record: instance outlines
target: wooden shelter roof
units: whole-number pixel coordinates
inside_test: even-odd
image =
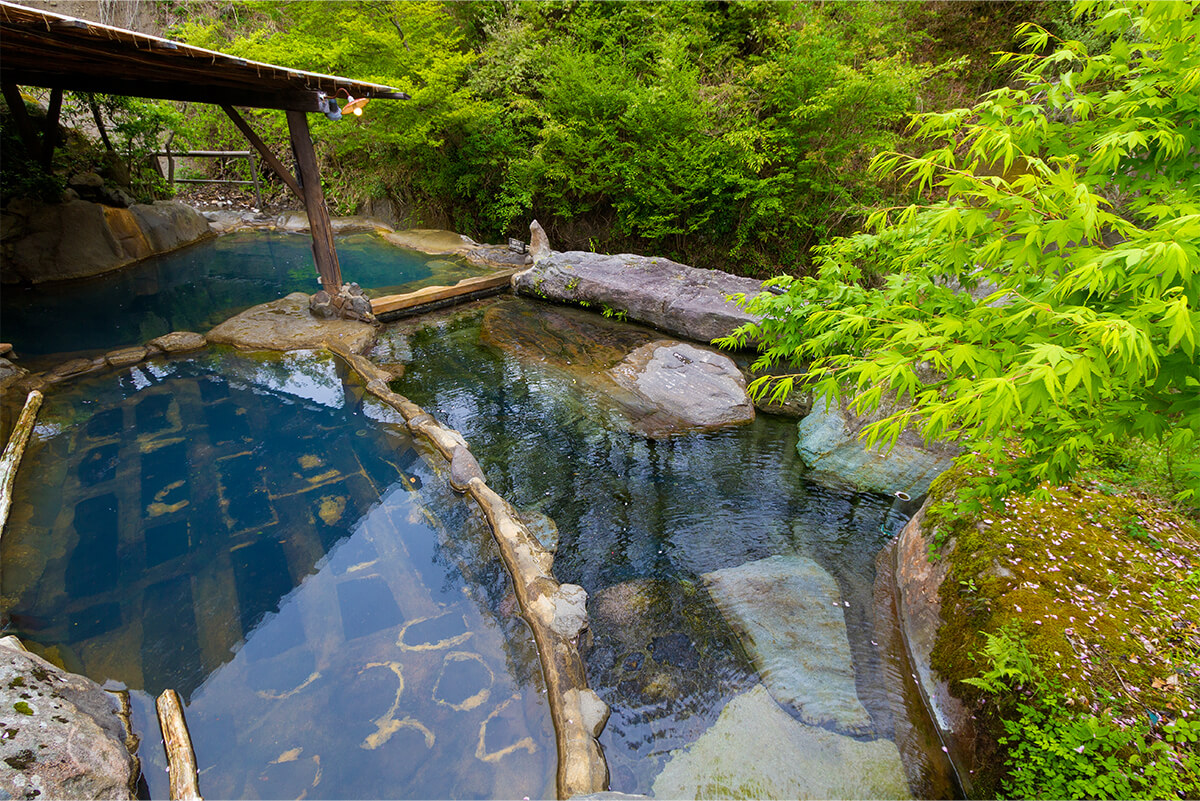
[[[124,29],[68,17],[0,0],[0,72],[4,83],[171,100],[311,112],[326,112],[324,100],[343,89],[352,96],[376,99],[408,99],[408,95],[392,87],[257,62]]]

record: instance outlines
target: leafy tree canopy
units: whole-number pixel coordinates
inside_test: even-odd
[[[886,152],[872,162],[875,174],[906,176],[918,197],[910,206],[876,210],[863,231],[821,247],[817,277],[773,279],[786,293],[758,295],[746,304],[763,319],[727,340],[741,345],[754,336],[764,342],[760,367],[790,360],[808,365],[802,373],[775,382],[774,394],[803,388],[867,411],[892,392],[909,404],[866,430],[868,444],[893,444],[903,428],[914,427],[927,437],[955,440],[999,465],[985,492],[999,497],[1044,481],[1063,482],[1096,447],[1128,436],[1162,439],[1191,454],[1200,431],[1200,364],[1197,360],[1200,294],[1200,7],[1190,2],[1118,2],[1078,2],[1073,11],[1100,47],[1055,38],[1037,25],[1023,27],[1030,54],[1003,57],[1018,68],[1015,85],[992,92],[971,108],[918,116],[913,124],[934,146],[919,158]],[[1192,459],[1180,498],[1200,498],[1200,463]],[[756,389],[770,392],[767,378]]]
[[[858,208],[881,201],[887,190],[864,174],[871,153],[897,145],[904,120],[938,67],[912,54],[925,35],[910,26],[910,4],[850,4],[675,2],[616,3],[574,2],[447,3],[437,2],[288,2],[256,0],[216,6],[210,17],[196,16],[172,34],[193,43],[264,61],[379,81],[409,91],[411,103],[375,103],[356,121],[313,125],[334,204],[345,214],[366,200],[389,198],[409,212],[417,224],[451,227],[482,239],[522,234],[536,216],[561,246],[650,252],[737,272],[766,274],[804,262],[809,248],[832,232],[849,230]],[[195,110],[190,128],[195,142],[238,136],[218,114]],[[264,116],[275,140],[287,141],[279,117]]]

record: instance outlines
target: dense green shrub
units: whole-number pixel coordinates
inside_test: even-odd
[[[169,195],[169,189],[151,157],[160,148],[166,133],[181,122],[181,114],[168,103],[120,96],[66,92],[63,97],[59,128],[52,162],[48,170],[43,164],[40,154],[29,154],[6,103],[0,106],[0,134],[4,157],[0,164],[0,189],[4,202],[17,197],[30,197],[46,202],[58,202],[70,177],[81,172],[97,172],[111,185],[126,189],[137,201],[146,202]],[[37,103],[26,101],[26,112],[33,121],[40,138],[45,128],[46,111]],[[85,129],[94,130],[98,137],[94,139],[81,132]],[[98,118],[102,127],[95,126]]]
[[[987,664],[978,676],[964,680],[987,693],[1001,708],[1004,735],[999,740],[1006,748],[1005,773],[1000,786],[1004,798],[1127,799],[1195,798],[1200,791],[1200,756],[1197,752],[1200,725],[1180,716],[1155,730],[1149,717],[1140,716],[1120,724],[1107,710],[1096,714],[1066,707],[1061,686],[1047,676],[1013,631],[988,634],[983,659]]]
[[[878,149],[898,144],[902,122],[937,69],[910,56],[909,49],[928,39],[912,25],[913,6],[900,4],[514,2],[510,3],[248,2],[221,5],[172,32],[185,41],[255,59],[386,83],[413,94],[412,102],[376,102],[358,120],[313,124],[334,209],[345,214],[369,199],[389,198],[411,215],[414,224],[447,225],[484,239],[523,235],[531,218],[542,220],[556,246],[638,250],[759,275],[802,266],[812,245],[855,224],[859,207],[889,196],[893,184],[868,176],[864,167]],[[193,146],[236,145],[235,130],[210,109],[196,108],[187,132]],[[278,147],[287,143],[281,114],[267,112],[256,123]]]

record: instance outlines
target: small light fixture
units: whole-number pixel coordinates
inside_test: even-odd
[[[361,116],[363,112],[362,110],[369,101],[369,98],[360,98],[356,99],[344,88],[340,88],[338,93],[345,93],[347,101],[342,108],[342,113],[351,113],[357,116]]]

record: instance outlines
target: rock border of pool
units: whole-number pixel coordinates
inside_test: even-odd
[[[555,734],[557,755],[556,790],[560,799],[603,792],[608,788],[609,770],[598,738],[608,720],[609,708],[587,684],[585,668],[579,648],[579,637],[587,631],[586,592],[576,585],[558,583],[552,573],[554,554],[541,545],[512,505],[487,485],[485,476],[460,433],[444,426],[417,404],[388,388],[389,374],[355,350],[364,350],[373,343],[374,337],[349,337],[352,347],[348,347],[342,333],[332,334],[327,326],[360,326],[374,333],[373,325],[344,321],[319,321],[307,341],[294,339],[275,349],[256,340],[241,343],[228,337],[219,343],[195,332],[174,332],[139,346],[121,349],[94,359],[74,359],[40,374],[29,374],[16,383],[21,389],[37,390],[106,369],[124,369],[154,356],[183,354],[223,343],[247,350],[285,350],[320,348],[339,358],[363,379],[367,391],[402,415],[409,430],[426,441],[447,461],[441,468],[455,492],[471,496],[488,522],[511,580],[521,614],[533,634],[546,687]],[[293,309],[278,308],[274,314],[277,324],[289,317],[311,328],[307,307],[296,299]],[[281,300],[247,310],[243,315],[281,304]]]
[[[337,346],[327,348],[366,380],[366,390],[401,414],[410,430],[430,443],[447,461],[452,489],[471,496],[487,519],[512,582],[521,613],[533,633],[546,685],[558,750],[557,791],[560,800],[603,791],[608,787],[609,769],[598,739],[609,717],[609,708],[589,686],[578,644],[580,635],[587,629],[586,592],[576,585],[561,584],[552,576],[553,553],[543,548],[513,507],[487,485],[481,469],[459,431],[443,427],[435,418],[409,399],[388,389],[388,375],[364,356]]]

